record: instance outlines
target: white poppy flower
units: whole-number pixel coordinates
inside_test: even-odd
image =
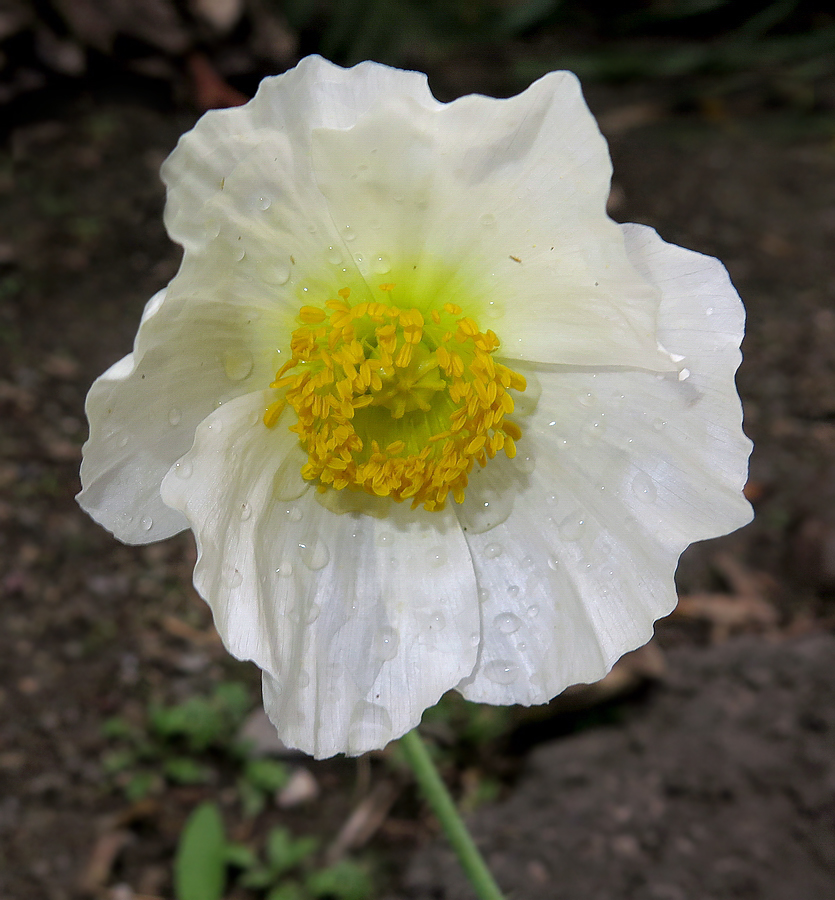
[[[378,748],[417,725],[423,711],[453,687],[472,701],[541,704],[572,683],[597,680],[622,654],[649,640],[654,622],[675,606],[674,570],[686,545],[738,528],[751,517],[742,492],[750,449],[734,384],[745,313],[724,269],[716,260],[664,243],[650,227],[614,224],[605,213],[611,170],[606,146],[571,73],[551,73],[511,100],[469,96],[444,105],[431,96],[424,76],[365,62],[347,71],[313,56],[282,76],[267,79],[247,106],[206,114],[164,163],[167,229],[186,251],[179,273],[145,309],[133,351],[96,380],[87,401],[91,435],[83,450],[81,506],[122,540],[140,545],[192,528],[200,551],[194,579],[230,652],[262,668],[266,709],[284,742],[320,757]]]

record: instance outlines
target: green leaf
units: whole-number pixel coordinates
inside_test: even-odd
[[[296,866],[314,853],[318,843],[316,838],[311,837],[293,838],[287,828],[273,828],[268,835],[266,845],[266,856],[268,864],[276,876],[288,871]]]
[[[145,771],[140,771],[130,777],[124,787],[124,792],[127,799],[132,802],[136,802],[143,799],[160,786],[158,777],[154,773]]]
[[[196,808],[186,822],[178,845],[174,868],[175,893],[178,900],[220,900],[225,890],[226,844],[223,825],[218,807],[215,803],[207,801]]]
[[[249,847],[243,844],[235,843],[231,843],[226,845],[224,853],[227,864],[236,868],[246,871],[255,868],[259,865],[256,853]]]
[[[284,787],[289,779],[289,774],[286,766],[278,761],[267,759],[257,759],[248,761],[243,772],[244,777],[249,783],[262,790],[271,793]]]
[[[338,900],[366,900],[371,896],[372,886],[370,878],[364,869],[349,860],[345,860],[328,868],[313,872],[307,877],[305,886],[309,892],[317,898],[332,897]]]
[[[164,762],[164,772],[167,778],[177,784],[199,784],[208,782],[211,777],[211,771],[206,767],[201,765],[189,757],[173,757]]]
[[[267,895],[265,900],[309,900],[309,895],[298,882],[292,881],[285,881],[271,890]]]

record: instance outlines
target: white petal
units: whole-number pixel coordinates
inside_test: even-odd
[[[194,584],[213,609],[217,627],[231,654],[255,661],[263,670],[267,710],[283,741],[321,758],[342,752],[355,754],[380,746],[417,725],[423,710],[464,677],[474,666],[479,627],[474,578],[465,541],[453,514],[413,515],[406,506],[393,505],[385,518],[334,514],[317,501],[316,489],[307,489],[299,474],[301,460],[296,436],[287,430],[290,417],[268,431],[259,418],[272,397],[270,392],[237,398],[219,409],[198,427],[194,447],[166,477],[161,490],[165,501],[186,514],[197,538],[199,555]]]
[[[381,277],[413,295],[438,295],[471,309],[473,300],[486,311],[484,327],[492,327],[502,340],[502,353],[510,358],[578,365],[627,365],[662,371],[673,369],[668,357],[657,351],[655,331],[659,293],[629,263],[619,227],[604,213],[611,170],[606,144],[584,102],[576,79],[569,73],[551,73],[517,96],[503,101],[474,95],[431,108],[408,96],[393,97],[348,130],[319,129],[313,132],[312,152],[316,179],[336,224],[355,238],[348,248],[371,285]]]
[[[191,447],[196,427],[215,407],[229,398],[272,382],[279,362],[274,347],[278,310],[268,303],[205,301],[199,296],[182,298],[170,289],[154,296],[145,309],[133,352],[112,367],[95,382],[88,395],[86,407],[91,433],[83,449],[79,503],[90,515],[125,542],[140,544],[166,538],[188,527],[184,516],[164,504],[159,495],[160,482],[173,463]]]
[[[437,103],[429,92],[425,75],[366,62],[346,70],[316,56],[308,56],[285,74],[263,80],[253,100],[242,107],[205,113],[192,131],[183,136],[162,168],[163,179],[169,188],[164,221],[171,237],[188,249],[197,249],[205,244],[206,234],[201,208],[222,188],[224,181],[260,141],[267,139],[292,149],[293,166],[289,169],[277,169],[273,178],[279,183],[291,179],[305,192],[304,184],[310,180],[310,135],[313,128],[349,128],[366,112],[389,95],[408,95],[427,105]]]
[[[751,509],[742,494],[751,444],[741,431],[741,408],[733,383],[743,325],[743,309],[723,267],[715,260],[664,243],[650,228],[625,226],[627,247],[636,265],[661,288],[660,338],[669,351],[681,356],[690,374],[685,380],[633,371],[539,371],[542,395],[518,445],[526,461],[514,478],[497,469],[492,484],[497,503],[510,510],[505,522],[486,533],[465,532],[472,551],[480,592],[484,630],[477,671],[460,688],[467,699],[497,703],[542,703],[572,683],[600,679],[620,655],[650,639],[654,620],[670,612],[676,600],[673,576],[679,555],[689,543],[731,531],[751,520]],[[478,491],[466,500],[462,514],[479,501]]]

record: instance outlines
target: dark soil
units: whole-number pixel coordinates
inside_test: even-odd
[[[589,92],[615,159],[614,216],[655,225],[664,238],[722,258],[747,304],[749,323],[739,380],[749,433],[756,443],[749,489],[758,520],[735,535],[688,550],[680,569],[681,608],[658,629],[668,668],[660,686],[636,701],[611,700],[605,715],[554,725],[557,706],[525,724],[524,741],[514,741],[515,716],[502,737],[452,751],[445,771],[458,791],[474,803],[473,785],[494,785],[504,799],[480,808],[473,821],[503,885],[517,897],[824,899],[835,895],[834,666],[835,512],[835,117],[824,109],[768,106],[755,91],[737,103],[682,107],[653,84]],[[175,273],[180,253],[164,236],[158,165],[195,117],[87,88],[41,115],[31,109],[0,154],[0,616],[0,899],[172,897],[170,869],[178,835],[189,812],[204,798],[216,798],[233,837],[256,846],[267,828],[278,822],[331,843],[355,806],[385,780],[401,795],[363,854],[383,892],[416,897],[468,897],[444,851],[429,849],[408,860],[435,830],[388,755],[372,764],[290,762],[308,768],[320,787],[319,798],[291,811],[271,805],[255,819],[242,815],[235,764],[221,746],[205,756],[209,781],[191,786],[157,781],[143,798],[130,798],[105,763],[117,745],[101,728],[114,715],[143,729],[151,701],[174,704],[229,680],[243,682],[257,707],[257,673],[229,659],[214,639],[208,613],[189,585],[194,551],[188,537],[141,549],[121,547],[73,504],[85,427],[82,401],[93,378],[129,350],[144,301]],[[441,78],[448,96],[495,82],[495,74],[461,66]],[[536,740],[583,725],[583,732],[542,746],[520,760],[507,749],[530,751]],[[722,643],[736,633],[748,633],[744,642]]]

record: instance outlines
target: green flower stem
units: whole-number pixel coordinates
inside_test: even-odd
[[[400,739],[400,745],[429,803],[443,827],[449,841],[457,855],[460,863],[480,900],[505,900],[474,842],[431,758],[427,749],[418,732],[415,728]]]

